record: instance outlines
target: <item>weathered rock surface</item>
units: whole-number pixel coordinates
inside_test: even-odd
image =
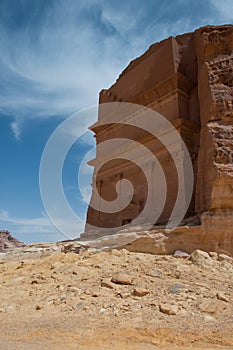
[[[14,249],[20,247],[24,246],[24,243],[21,242],[12,236],[11,235],[9,231],[5,230],[0,230],[0,252],[6,252]]]
[[[186,144],[192,159],[195,181],[194,195],[190,206],[187,215],[196,216],[197,220],[193,222],[198,228],[190,227],[183,236],[185,243],[175,248],[185,250],[191,240],[192,251],[199,248],[208,251],[225,251],[233,255],[233,96],[233,26],[228,24],[223,26],[206,26],[191,33],[169,38],[151,46],[142,56],[132,61],[119,77],[117,81],[110,89],[100,91],[100,103],[113,102],[130,102],[149,107],[160,113],[170,121],[182,136]],[[128,206],[120,212],[113,215],[91,208],[92,200],[88,211],[86,231],[81,238],[89,240],[107,233],[100,231],[102,227],[118,227],[129,222],[139,215],[146,200],[145,178],[133,166],[123,163],[115,162],[110,166],[102,167],[96,178],[98,191],[107,200],[112,201],[115,197],[115,184],[122,179],[127,179],[134,185],[134,197]],[[177,194],[177,185],[171,160],[168,153],[162,149],[157,140],[153,140],[144,134],[129,128],[108,126],[100,127],[98,122],[91,127],[96,134],[97,143],[116,137],[124,137],[138,140],[151,150],[159,161],[166,175],[167,185],[167,198],[163,212],[158,220],[157,224],[168,222]],[[89,231],[88,223],[100,228],[95,232]],[[167,238],[169,242],[179,240],[175,234]],[[146,237],[147,243],[140,241],[144,245],[150,242]],[[182,152],[177,151],[180,155],[182,160]],[[196,238],[196,245],[193,250],[193,246]],[[191,226],[188,220],[186,226]],[[150,243],[154,246],[154,241]]]
[[[207,252],[211,252],[214,257],[218,256],[214,254],[219,253],[219,259],[231,262],[231,257],[233,254],[233,235],[228,239],[224,239],[225,237],[222,231],[212,233],[206,232],[204,226],[200,225],[201,226],[188,226],[178,227],[174,230],[170,232],[163,228],[152,229],[148,231],[133,229],[128,231],[118,232],[113,235],[101,236],[98,238],[91,240],[78,242],[85,246],[86,243],[88,250],[92,248],[99,250],[102,250],[112,248],[125,248],[130,251],[157,254],[175,254],[176,251],[185,251],[186,258],[193,252],[198,249]]]

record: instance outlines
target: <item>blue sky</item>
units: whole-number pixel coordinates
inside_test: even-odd
[[[39,166],[42,153],[49,136],[62,121],[73,113],[97,103],[99,90],[110,86],[131,60],[141,54],[153,43],[172,35],[182,34],[207,24],[224,24],[233,22],[233,0],[161,0],[129,1],[59,0],[1,0],[0,5],[0,131],[1,155],[0,160],[1,170],[0,193],[1,197],[0,208],[0,229],[9,229],[13,235],[27,243],[38,241],[54,241],[66,238],[50,222],[43,207],[39,189]],[[64,189],[67,199],[80,216],[85,220],[86,206],[77,189],[77,169],[84,153],[91,147],[90,138],[72,147],[65,162],[63,176]],[[91,182],[90,171],[86,178],[86,186]],[[81,224],[77,229],[77,236],[83,229]],[[90,117],[90,124],[95,121]]]

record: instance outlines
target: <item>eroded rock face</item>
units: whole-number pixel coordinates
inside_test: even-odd
[[[232,210],[231,216],[233,216],[233,109],[233,26],[222,26],[220,27],[208,27],[202,28],[195,32],[196,49],[198,61],[198,91],[200,107],[200,120],[202,125],[200,139],[200,147],[198,159],[197,188],[196,186],[196,210],[202,212],[208,210]]]
[[[119,77],[117,81],[110,89],[100,91],[100,104],[108,102],[129,102],[145,106],[155,110],[167,118],[179,132],[186,144],[192,160],[195,181],[193,198],[186,216],[198,215],[202,224],[196,229],[198,233],[198,243],[203,249],[215,251],[224,250],[233,255],[233,25],[228,25],[203,27],[191,33],[169,38],[151,46],[142,56],[132,61]],[[133,165],[122,162],[116,162],[111,166],[103,167],[96,177],[98,190],[103,198],[110,201],[114,200],[116,194],[114,189],[117,181],[125,178],[133,184],[135,192],[131,203],[121,213],[107,214],[91,208],[92,200],[88,211],[85,238],[106,235],[101,233],[102,227],[116,227],[126,224],[135,218],[141,212],[147,196],[147,190],[144,179]],[[150,149],[159,161],[166,175],[167,185],[167,199],[162,213],[156,224],[166,223],[169,218],[177,196],[177,181],[169,156],[169,152],[162,151],[158,141],[149,139],[141,132],[118,127],[99,126],[97,121],[91,128],[96,134],[96,140],[97,144],[115,137],[128,137],[145,140],[144,145]],[[89,224],[100,227],[100,231],[91,233],[89,230]],[[186,247],[182,243],[182,247],[176,246],[177,249]]]
[[[19,241],[11,235],[9,231],[5,230],[0,230],[0,252],[6,252],[10,250],[12,250],[18,247],[23,247],[24,245],[23,243]]]

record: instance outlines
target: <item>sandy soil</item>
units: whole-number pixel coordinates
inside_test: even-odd
[[[108,252],[85,253],[80,254],[56,252],[48,256],[21,254],[2,257],[0,261],[0,284],[1,294],[0,317],[0,349],[36,350],[41,349],[79,349],[83,350],[106,349],[144,350],[169,349],[233,349],[233,268],[231,259],[219,261],[216,255],[206,259],[200,257],[193,262],[187,259],[128,252],[124,250],[115,250]],[[123,280],[128,278],[130,284],[118,284],[110,281],[116,275]]]

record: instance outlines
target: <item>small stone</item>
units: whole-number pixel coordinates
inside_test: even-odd
[[[167,314],[168,315],[176,315],[178,311],[178,306],[176,305],[172,305],[164,304],[159,306],[159,310],[163,313]]]
[[[201,302],[198,303],[197,306],[200,311],[204,313],[213,314],[214,314],[221,309],[222,309],[222,306],[218,304],[219,302],[212,300],[209,299],[209,300]]]
[[[198,250],[196,250],[191,254],[192,258],[195,256],[201,257],[207,259],[210,257],[208,253],[204,251],[200,250],[196,249]]]
[[[120,250],[122,254],[126,255],[130,255],[130,253],[126,248],[125,250],[124,248]]]
[[[70,251],[72,249],[73,245],[72,243],[64,245],[61,247],[61,252],[66,253]]]
[[[114,284],[110,281],[111,280],[106,279],[102,280],[101,285],[101,287],[105,287],[110,289],[114,289]]]
[[[183,308],[179,311],[179,315],[182,316],[187,316],[187,312],[188,313],[186,309],[187,308],[183,306]]]
[[[163,274],[162,273],[159,269],[154,269],[150,268],[151,269],[147,269],[145,272],[146,275],[152,277],[161,278]]]
[[[15,278],[15,281],[19,282],[20,281],[24,281],[25,279],[25,277],[21,276],[19,276]]]
[[[41,310],[42,309],[41,306],[37,305],[36,305],[35,309],[37,310]]]
[[[181,274],[190,274],[191,272],[191,268],[189,266],[181,264],[180,264],[176,266],[176,272],[180,273]]]
[[[79,308],[84,306],[84,302],[79,302],[76,304],[76,308]]]
[[[200,250],[195,250],[190,256],[189,260],[191,260],[194,264],[199,265],[205,264],[209,264],[213,263],[213,262],[208,253],[204,251]]]
[[[217,320],[212,316],[208,315],[205,315],[204,318],[205,322],[213,322]]]
[[[133,295],[140,297],[142,297],[150,293],[149,292],[147,289],[137,287],[137,289],[136,287],[133,291]]]
[[[125,292],[120,292],[115,295],[118,296],[123,299],[127,299],[130,295],[129,293]]]
[[[91,247],[87,249],[87,252],[90,253],[94,253],[98,251],[99,250],[93,247]]]
[[[219,255],[215,252],[209,252],[209,255],[212,259],[217,260],[218,256]]]
[[[107,311],[106,310],[105,308],[100,308],[99,313],[103,313]]]
[[[173,294],[179,295],[180,293],[181,292],[185,289],[187,288],[181,285],[173,285],[170,289],[170,293]]]
[[[46,304],[49,305],[56,303],[54,302],[59,298],[55,295],[51,295],[47,297],[46,300]]]
[[[24,262],[22,260],[17,267],[16,268],[16,269],[20,269],[24,267]]]
[[[187,258],[191,255],[190,254],[182,250],[176,250],[174,254],[172,255],[176,258]]]
[[[114,307],[114,303],[105,303],[101,306],[106,309],[109,308],[113,308]]]
[[[111,282],[118,284],[131,285],[132,283],[132,278],[129,274],[125,273],[118,273],[111,278]]]
[[[181,277],[181,273],[178,271],[176,271],[174,275],[174,276],[176,279],[180,279]]]
[[[92,295],[93,291],[90,289],[88,288],[83,292],[87,295]]]
[[[216,294],[218,300],[224,301],[225,302],[229,302],[229,300],[223,293],[219,292]]]
[[[81,290],[77,287],[73,286],[69,286],[68,289],[69,291],[76,294],[77,295],[81,294]]]
[[[59,291],[63,292],[66,288],[64,285],[60,285],[56,287],[60,290]]]
[[[224,261],[231,262],[233,261],[232,257],[229,256],[225,254],[219,254],[218,257],[219,262],[220,261]]]
[[[118,249],[113,249],[111,252],[111,254],[117,256],[121,256],[121,251],[117,250]]]
[[[192,295],[189,296],[185,299],[187,300],[196,301],[197,299],[197,297]]]
[[[124,305],[123,305],[119,308],[124,311],[129,311],[131,308],[130,304],[126,304]]]

